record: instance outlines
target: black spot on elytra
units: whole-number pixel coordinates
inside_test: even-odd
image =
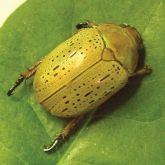
[[[69,102],[68,99],[65,103],[66,104],[70,103]]]
[[[57,73],[55,73],[54,76],[55,77],[59,74]]]
[[[117,69],[120,70],[120,67],[118,65]]]
[[[90,104],[94,102],[96,100],[92,100],[88,103]]]
[[[102,81],[106,79],[111,75],[109,74],[105,76],[99,81]]]
[[[94,91],[91,91],[87,93],[83,96],[86,97],[92,93]]]
[[[52,69],[54,70],[54,71],[59,68],[59,65],[58,65]]]
[[[108,91],[110,92],[104,92],[104,96],[110,95],[109,94],[113,91]]]
[[[61,111],[64,112],[68,110],[68,108],[65,108]]]
[[[74,43],[71,43],[70,46],[74,45]]]

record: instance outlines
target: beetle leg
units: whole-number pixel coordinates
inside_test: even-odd
[[[68,139],[71,134],[82,120],[84,116],[79,116],[73,119],[66,125],[62,131],[55,139],[50,145],[44,146],[44,151],[47,152],[52,151],[52,149],[53,149],[61,144],[67,139]]]
[[[14,90],[16,90],[14,89],[18,87],[16,86],[19,86],[24,80],[29,78],[34,75],[37,70],[37,69],[39,65],[42,61],[39,61],[36,63],[25,71],[26,72],[22,72],[19,77],[14,84],[9,90],[7,93],[8,96],[11,96],[12,95]]]
[[[88,28],[89,26],[88,22],[81,22],[83,23],[78,23],[76,26],[77,29]]]
[[[132,75],[130,76],[132,77],[142,75],[150,74],[152,70],[150,66],[146,65],[144,67],[138,70]]]
[[[97,23],[88,21],[86,22],[82,22],[77,24],[76,27],[78,30],[84,28],[89,28],[97,25],[95,24]]]

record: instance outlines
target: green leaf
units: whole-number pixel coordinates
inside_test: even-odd
[[[22,165],[27,164],[34,165],[41,164],[48,165],[52,164],[65,165],[164,165],[165,163],[163,146],[165,137],[164,131],[165,127],[165,120],[164,115],[165,101],[165,79],[164,75],[165,47],[164,43],[165,39],[164,27],[165,27],[165,0],[147,0],[143,1],[135,0],[101,0],[81,0],[77,1],[65,0],[61,1],[53,0],[42,1],[44,0],[29,0],[14,13],[0,30],[0,132],[0,164],[7,165]],[[143,38],[146,49],[146,55],[145,62],[153,67],[153,73],[140,80],[133,80],[122,90],[100,108],[91,121],[87,119],[79,131],[70,138],[58,151],[51,154],[47,154],[42,151],[43,144],[48,143],[54,138],[55,134],[59,132],[67,121],[52,116],[42,109],[35,99],[32,84],[33,79],[29,80],[18,88],[12,97],[7,97],[6,93],[21,72],[30,66],[36,61],[50,52],[55,47],[74,33],[75,29],[75,24],[85,20],[93,20],[99,23],[111,22],[114,23],[126,23],[135,26],[141,34]]]

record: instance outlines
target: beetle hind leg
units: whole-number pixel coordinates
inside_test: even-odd
[[[75,118],[70,121],[64,128],[61,133],[57,136],[53,142],[49,145],[44,146],[44,151],[47,152],[52,151],[52,150],[60,145],[68,139],[71,134],[82,120],[84,116],[79,116]]]
[[[38,61],[38,62],[33,65],[33,66],[29,68],[24,72],[21,73],[19,77],[15,82],[13,86],[11,87],[7,93],[8,96],[11,96],[12,95],[14,90],[25,80],[29,78],[34,75],[37,70],[38,67],[41,62],[42,61]]]

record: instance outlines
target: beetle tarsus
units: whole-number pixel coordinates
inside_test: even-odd
[[[52,141],[54,142],[49,145],[45,145],[43,150],[46,152],[52,151],[53,149],[57,147],[61,144],[62,144],[62,143],[65,139],[61,133],[54,141]]]
[[[24,72],[21,73],[20,76],[16,81],[12,88],[11,87],[7,93],[8,96],[10,96],[14,93],[13,92],[15,89],[16,88],[26,79],[27,79],[34,75],[38,67],[42,61],[41,60],[39,61],[32,66]]]
[[[144,69],[144,74],[149,74],[153,71],[152,70],[151,66],[147,65],[145,65],[143,69]]]
[[[18,86],[24,81],[25,77],[21,75],[17,80],[13,86],[12,89],[11,87],[7,93],[8,96],[10,96],[14,93],[13,92],[17,86]]]
[[[44,151],[47,152],[51,151],[55,148],[57,148],[60,144],[61,146],[63,142],[70,137],[71,134],[76,128],[82,120],[84,117],[82,114],[81,116],[79,116],[75,118],[74,118],[66,125],[62,131],[53,142],[53,143],[47,146],[44,146]]]
[[[76,26],[77,29],[88,28],[90,27],[89,22],[81,22],[83,23],[78,23]]]
[[[149,74],[152,72],[152,68],[148,65],[145,65],[144,67],[136,71],[131,77],[137,76],[141,76]]]

